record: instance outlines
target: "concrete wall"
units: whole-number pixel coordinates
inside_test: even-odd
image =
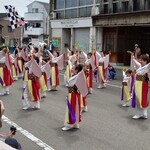
[[[39,36],[37,37],[39,38],[32,38],[32,41],[30,42],[34,43],[35,46],[39,47],[39,42],[42,42],[44,40],[42,35],[41,35]]]

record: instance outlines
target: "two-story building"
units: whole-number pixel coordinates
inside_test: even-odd
[[[16,42],[20,43],[21,41],[21,28],[17,28],[14,30],[13,31],[10,25],[9,19],[6,13],[0,13],[0,24],[3,26],[2,31],[2,35],[0,32],[0,36],[1,34],[4,41],[3,40],[3,44],[4,44],[8,46],[14,46]]]
[[[97,1],[89,0],[53,0],[50,5],[51,7],[50,19],[51,25],[51,34],[53,41],[55,45],[55,49],[59,51],[65,52],[65,48],[67,47],[73,50],[77,48],[80,48],[87,52],[93,48],[94,47],[95,37],[96,32],[94,28],[93,27],[91,14],[93,6],[97,7],[100,5],[99,4],[98,0]],[[103,31],[99,30],[98,38],[102,40],[102,32]],[[103,42],[99,42],[98,49],[101,49],[102,43]]]
[[[71,49],[77,48],[81,48],[87,51],[92,50],[90,49],[95,48],[99,51],[103,50],[104,51],[111,51],[112,53],[110,62],[118,64],[123,65],[123,64],[128,65],[130,61],[129,62],[130,56],[125,52],[128,50],[134,51],[134,45],[137,44],[140,46],[142,53],[149,53],[150,44],[149,39],[150,41],[150,1],[148,0],[73,0],[75,1],[67,0],[53,0],[50,5],[51,9],[51,16],[50,20],[52,29],[52,37],[56,42],[58,47],[57,50],[65,51],[65,47],[69,47]],[[95,13],[91,14],[93,7],[99,7],[99,11]]]
[[[98,33],[98,29],[103,30],[102,41],[102,50],[108,50],[112,51],[111,62],[116,63],[126,64],[128,65],[130,61],[129,62],[130,56],[125,52],[128,50],[134,50],[134,44],[138,44],[141,49],[142,53],[150,53],[150,1],[148,0],[99,0],[100,4],[99,6],[100,14],[98,15],[93,16],[93,24],[96,29],[97,35]],[[97,39],[97,42],[99,42],[99,39]]]
[[[33,2],[27,6],[28,10],[28,12],[23,16],[25,16],[25,20],[27,23],[25,25],[24,34],[24,38],[26,38],[28,37],[34,45],[38,46],[40,41],[41,42],[47,40],[48,40],[49,34],[49,3],[42,2],[38,1],[35,1]]]

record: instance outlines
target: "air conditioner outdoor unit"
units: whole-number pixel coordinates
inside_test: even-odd
[[[99,15],[99,9],[96,5],[95,7],[92,7],[92,16]]]
[[[56,12],[51,12],[50,17],[50,19],[56,19]]]

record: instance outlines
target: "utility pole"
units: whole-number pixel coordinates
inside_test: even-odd
[[[51,23],[51,19],[52,5],[52,1],[54,0],[49,0],[49,36],[48,45],[49,47],[49,42],[52,38],[52,34]]]
[[[22,42],[23,44],[23,29],[24,29],[22,25],[21,28],[21,33],[20,44],[21,48],[23,46]]]

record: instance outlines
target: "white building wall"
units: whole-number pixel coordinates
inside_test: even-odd
[[[39,3],[35,1],[36,2],[33,2],[27,6],[28,8],[28,12],[31,13],[32,13],[32,9],[34,8],[38,8],[38,12],[43,12],[44,10],[43,4],[42,6],[40,3]]]
[[[43,25],[44,29],[44,33],[45,35],[49,35],[49,16],[47,12],[43,6],[43,10],[44,16],[43,23],[44,27]]]
[[[32,38],[31,41],[34,45],[34,46],[39,47],[39,42],[42,42],[43,40],[43,36],[41,35],[42,36],[38,36],[38,38]]]
[[[51,20],[52,33],[52,37],[60,37],[58,36],[58,32],[60,36],[61,34],[62,39],[61,46],[62,51],[65,51],[65,43],[68,44],[69,48],[72,50],[74,50],[74,48],[79,49],[79,48],[84,50],[85,52],[89,52],[89,48],[90,32],[90,27],[92,27],[92,18],[90,17],[86,17],[88,18],[79,18],[69,19],[55,20]]]
[[[52,29],[52,37],[61,37],[62,35],[62,29]]]

